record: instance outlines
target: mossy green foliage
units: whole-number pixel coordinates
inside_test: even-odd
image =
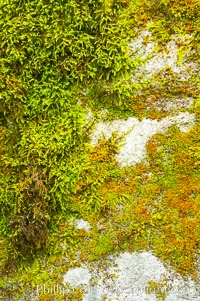
[[[88,106],[97,112],[102,108],[108,108],[108,118],[135,116],[141,119],[146,116],[159,119],[169,114],[166,110],[158,110],[156,104],[157,100],[176,97],[193,97],[194,104],[190,112],[199,113],[199,80],[198,71],[191,71],[190,81],[181,79],[168,68],[149,79],[134,83],[130,80],[135,68],[145,63],[140,57],[129,57],[127,43],[136,37],[147,24],[161,50],[174,34],[192,34],[192,39],[180,40],[180,46],[178,55],[180,64],[184,60],[199,62],[199,38],[198,31],[200,10],[198,1],[150,1],[146,0],[130,1],[60,1],[0,1],[0,39],[1,43],[0,58],[1,62],[0,77],[1,92],[0,115],[1,125],[0,132],[1,148],[0,233],[1,283],[3,296],[17,299],[22,294],[26,300],[28,291],[33,291],[37,285],[62,285],[62,275],[68,268],[79,265],[83,260],[92,261],[114,252],[129,251],[151,250],[181,273],[195,275],[194,259],[198,253],[200,232],[199,223],[199,150],[199,134],[198,123],[189,133],[182,133],[176,128],[170,129],[166,135],[155,135],[147,144],[148,160],[133,167],[121,169],[114,158],[121,140],[114,136],[108,141],[100,140],[98,146],[90,147],[88,140],[93,124],[87,121],[85,116]],[[88,233],[84,230],[76,230],[72,221],[77,217],[81,217],[91,223],[91,229]],[[70,300],[81,300],[81,293],[78,289],[75,295],[64,296]],[[32,259],[43,253],[44,259],[36,259],[30,266],[26,259]],[[40,300],[53,300],[54,295],[40,295]],[[21,258],[21,268],[16,269],[16,261]],[[57,300],[62,300],[63,296],[57,295]]]
[[[27,254],[29,248],[40,248],[46,242],[52,218],[57,214],[61,215],[70,212],[72,195],[76,190],[76,181],[81,177],[83,164],[88,161],[86,151],[87,133],[88,129],[84,127],[84,109],[78,103],[82,90],[100,80],[110,80],[115,76],[125,74],[130,66],[126,48],[126,39],[123,27],[117,25],[127,4],[123,1],[66,1],[56,1],[48,3],[44,1],[2,1],[0,9],[1,17],[1,47],[1,94],[2,146],[2,175],[1,216],[6,216],[8,229],[3,226],[3,232],[8,234],[12,241]]]

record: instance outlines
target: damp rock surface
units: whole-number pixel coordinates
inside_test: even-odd
[[[94,146],[98,144],[98,139],[104,137],[109,140],[113,133],[117,133],[119,136],[125,134],[124,143],[119,152],[116,156],[116,160],[119,162],[122,167],[134,165],[134,164],[138,163],[146,157],[146,144],[151,137],[155,134],[159,132],[165,132],[169,128],[174,125],[178,126],[180,130],[184,132],[189,130],[195,121],[195,115],[187,112],[182,112],[177,115],[163,118],[161,121],[153,120],[145,118],[141,121],[134,117],[130,117],[126,120],[115,120],[111,122],[102,122],[102,121],[98,123],[96,129],[93,133],[91,138],[91,142]]]
[[[98,266],[98,262],[92,267],[88,264],[84,264],[84,268],[77,268],[69,270],[64,276],[64,284],[68,283],[75,287],[84,284],[84,288],[83,301],[121,301],[125,300],[132,301],[158,301],[157,297],[162,293],[165,301],[181,301],[185,300],[192,301],[200,301],[200,291],[193,280],[189,278],[185,279],[179,274],[170,269],[166,269],[160,260],[150,252],[144,251],[146,252],[135,252],[131,253],[127,252],[122,253],[117,256],[109,256],[110,265],[104,268]],[[158,286],[151,289],[150,282],[158,283]],[[95,278],[95,282],[91,280]]]

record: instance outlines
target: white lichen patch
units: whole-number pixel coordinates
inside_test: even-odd
[[[64,276],[63,284],[69,283],[72,287],[77,287],[83,285],[88,285],[91,277],[91,274],[86,268],[79,267],[72,269],[68,270]]]
[[[151,31],[145,30],[141,32],[134,41],[128,44],[130,53],[130,55],[139,56],[140,56],[143,58],[147,58],[147,57],[153,50],[156,44],[154,43],[156,42],[151,41],[152,37]],[[146,42],[147,41],[149,42]]]
[[[166,46],[165,51],[162,51],[158,53],[150,59],[149,58],[144,67],[144,72],[151,76],[153,74],[157,73],[163,69],[167,67],[170,67],[173,71],[174,72],[180,73],[181,69],[180,65],[178,64],[178,60],[177,51],[178,49],[176,44],[175,41],[170,41]]]
[[[73,287],[77,287],[84,284],[85,286],[83,301],[89,301],[93,300],[98,301],[121,301],[125,300],[130,301],[158,301],[157,296],[161,291],[165,296],[164,301],[181,301],[186,299],[189,301],[199,301],[199,292],[194,281],[189,278],[185,279],[179,274],[171,270],[167,270],[159,259],[150,252],[136,252],[130,253],[126,252],[121,254],[118,256],[111,256],[107,259],[110,263],[109,266],[102,267],[101,263],[96,262],[96,267],[94,262],[92,266],[85,264],[83,268],[77,268],[69,270],[64,277],[64,284],[68,282]],[[153,289],[150,289],[150,284],[152,281],[158,285]]]
[[[117,120],[110,122],[99,122],[96,129],[93,133],[91,139],[91,143],[97,146],[99,138],[104,138],[109,139],[113,133],[117,133],[121,137],[124,133],[128,133],[124,139],[124,144],[121,148],[119,152],[116,156],[116,160],[119,162],[122,167],[126,166],[130,166],[138,163],[146,157],[146,144],[149,139],[155,134],[159,132],[164,132],[170,127],[174,125],[178,126],[180,130],[184,132],[189,130],[194,123],[195,122],[195,118],[194,114],[190,114],[187,112],[182,112],[177,115],[163,118],[161,121],[153,120],[145,118],[141,121],[134,117],[131,117],[126,120]]]
[[[89,231],[91,226],[90,227],[90,223],[82,219],[76,219],[75,222],[76,228],[79,229],[84,229],[85,231]]]
[[[154,256],[150,253],[146,252],[138,253],[130,253],[126,252],[122,254],[115,258],[115,263],[118,269],[118,278],[113,280],[107,280],[105,285],[107,289],[107,300],[124,300],[124,299],[132,301],[141,300],[156,300],[155,296],[148,295],[145,291],[145,288],[150,280],[160,281],[162,276],[166,272],[162,263]],[[113,273],[116,269],[111,267],[109,273]],[[109,295],[109,289],[111,293]]]
[[[187,57],[191,50],[189,46],[185,51],[181,47],[182,43],[183,45],[189,44],[192,39],[192,36],[179,37],[178,35],[171,36],[171,41],[169,41],[162,49],[157,42],[153,41],[152,34],[149,30],[143,30],[133,42],[128,45],[130,54],[134,58],[140,60],[140,67],[136,68],[132,78],[133,81],[141,80],[141,78],[145,79],[151,77],[157,73],[167,68],[169,68],[176,74],[180,75],[182,80],[188,80],[194,70],[198,70],[198,64],[194,62],[188,62]]]

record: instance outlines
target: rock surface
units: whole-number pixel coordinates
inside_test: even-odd
[[[150,252],[132,253],[125,252],[116,257],[112,256],[108,259],[110,263],[109,267],[100,270],[97,266],[91,268],[88,264],[81,268],[70,269],[64,276],[64,284],[68,283],[73,287],[78,287],[83,284],[85,290],[83,301],[99,301],[103,300],[110,301],[121,301],[125,300],[130,301],[158,301],[157,297],[162,294],[165,296],[165,301],[184,301],[182,300],[196,301],[200,300],[200,292],[196,286],[194,281],[190,279],[185,280],[181,275],[171,270],[165,268],[161,261]],[[155,287],[151,289],[150,288],[149,282],[154,281],[163,284],[161,288]]]

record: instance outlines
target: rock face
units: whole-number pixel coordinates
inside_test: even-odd
[[[160,260],[150,252],[123,252],[117,256],[109,256],[105,265],[103,260],[94,262],[81,262],[79,267],[69,269],[63,276],[62,290],[66,289],[81,288],[83,291],[83,301],[156,301],[160,300],[171,301],[200,301],[200,289],[190,277],[185,278],[181,275],[173,270],[169,267],[166,268]],[[153,104],[158,111],[166,112],[170,115],[160,120],[145,118],[141,120],[133,116],[126,119],[117,119],[111,122],[105,121],[109,113],[104,107],[100,113],[101,119],[96,125],[95,129],[91,135],[91,145],[98,145],[98,140],[103,137],[107,139],[111,138],[114,133],[122,138],[122,145],[115,157],[121,168],[128,166],[132,166],[146,159],[147,154],[146,149],[146,145],[149,139],[156,133],[164,133],[172,126],[177,126],[181,132],[187,132],[195,123],[195,115],[185,110],[189,110],[193,103],[192,93],[185,94],[169,95],[166,92],[166,98],[156,98]],[[164,70],[170,71],[174,78],[178,78],[181,83],[187,83],[189,87],[195,84],[192,81],[192,73],[197,72],[199,68],[198,63],[193,61],[187,60],[189,53],[181,53],[180,42],[184,42],[184,45],[189,45],[194,37],[188,34],[183,36],[171,35],[171,40],[162,48],[153,40],[152,33],[147,29],[152,27],[149,21],[145,30],[141,31],[132,43],[129,44],[129,53],[132,58],[136,58],[134,69],[134,74],[131,74],[131,83],[135,85],[136,94],[140,95],[142,87],[138,84],[146,82],[152,83],[155,78],[155,87],[159,89],[160,85],[157,75]],[[76,229],[83,231],[88,232],[93,228],[88,222],[82,219],[76,219],[74,222]],[[33,295],[27,297],[27,299],[36,301],[48,299],[39,297],[40,293],[45,293],[45,287],[42,286],[37,288],[37,296]],[[89,107],[85,120],[93,119],[93,113]],[[82,95],[87,96],[88,91],[84,90]],[[62,248],[66,251],[66,245],[61,243]],[[164,5],[164,1],[160,1],[159,6]],[[51,288],[47,288],[46,292],[51,292]],[[9,301],[11,299],[5,298],[1,300]],[[188,52],[193,50],[188,46]],[[81,105],[81,101],[78,101],[78,105]],[[57,300],[56,297],[50,300]],[[22,296],[17,300],[22,300]],[[151,98],[148,93],[147,97]]]
[[[72,286],[75,287],[82,285],[88,284],[89,280],[90,280],[91,276],[90,272],[86,269],[79,267],[81,268],[77,268],[70,270],[68,270],[64,277],[64,279],[63,284],[68,283]]]
[[[195,301],[200,301],[199,292],[194,282],[190,277],[185,278],[171,269],[166,269],[159,259],[149,252],[131,253],[125,252],[116,257],[110,256],[110,265],[103,270],[99,270],[99,266],[84,264],[82,274],[85,291],[83,301],[99,301],[103,300],[110,301],[157,301],[159,297],[166,301],[180,301],[184,300]],[[99,138],[110,139],[114,133],[123,138],[123,145],[120,150],[116,155],[116,160],[120,163],[120,167],[131,166],[146,159],[146,143],[154,134],[167,131],[172,126],[177,126],[183,132],[188,131],[195,123],[195,115],[187,112],[172,113],[174,109],[179,112],[182,108],[189,109],[193,102],[192,97],[184,97],[165,99],[155,102],[155,106],[167,112],[171,112],[170,115],[158,121],[147,118],[140,120],[134,117],[130,117],[127,119],[118,119],[111,122],[101,121],[96,124],[96,127],[91,136],[91,145],[97,145]],[[157,44],[151,41],[151,34],[148,30],[144,30],[130,45],[130,56],[140,57],[143,62],[132,77],[132,81],[135,82],[152,77],[157,73],[168,67],[184,81],[188,81],[190,78],[189,68],[194,71],[199,67],[194,63],[181,61],[178,54],[179,50],[178,45],[179,38],[174,36],[172,40],[168,43],[163,51],[157,51]],[[68,271],[64,277],[64,283],[72,284],[72,277],[79,279],[80,271],[75,269]],[[92,119],[92,112],[90,111],[87,117]],[[151,284],[158,282],[160,286],[151,286]],[[187,42],[193,37],[187,36],[186,38]],[[96,279],[95,284],[91,279]],[[78,286],[79,281],[74,286]],[[149,41],[144,43],[145,39]]]
[[[162,293],[166,301],[180,301],[184,300],[195,301],[199,301],[199,292],[194,283],[191,279],[184,280],[182,276],[175,272],[166,270],[161,261],[150,252],[132,253],[125,252],[116,257],[110,256],[110,266],[101,271],[93,266],[91,271],[89,267],[70,269],[64,276],[64,284],[68,283],[73,287],[79,287],[81,284],[84,288],[84,301],[99,301],[103,300],[110,301],[120,301],[124,300],[131,301],[158,301],[157,296]],[[161,290],[157,287],[149,287],[152,281],[163,283]],[[96,279],[95,284],[92,283],[92,279]]]
[[[170,127],[174,125],[178,126],[181,131],[188,131],[194,124],[195,120],[195,116],[186,112],[181,112],[164,118],[160,121],[145,118],[141,121],[134,117],[130,117],[126,120],[121,119],[110,122],[105,122],[101,121],[97,124],[96,128],[91,137],[91,143],[94,145],[98,144],[98,139],[104,137],[108,140],[115,131],[119,136],[126,133],[126,137],[124,139],[124,144],[119,152],[116,156],[116,160],[120,163],[121,167],[130,166],[138,163],[146,157],[146,151],[145,147],[148,140],[156,133],[165,131]],[[130,55],[134,58],[138,58],[140,62],[139,66],[135,69],[134,75],[132,77],[132,81],[136,83],[147,79],[151,80],[154,75],[168,68],[172,71],[172,73],[178,76],[181,81],[188,83],[192,73],[198,70],[198,63],[187,61],[187,53],[184,53],[184,58],[179,56],[181,49],[178,45],[181,41],[188,45],[192,39],[192,35],[185,35],[185,38],[173,35],[170,42],[168,42],[164,48],[160,50],[157,43],[153,41],[151,32],[146,29],[142,31],[134,41],[129,44]],[[157,109],[161,109],[168,112],[179,111],[180,108],[189,109],[193,102],[192,97],[188,97],[176,97],[168,99],[161,99],[154,104]],[[147,24],[147,28],[152,25],[151,24]],[[90,113],[90,119],[92,116],[90,111]]]
[[[104,266],[100,261],[89,263],[82,263],[80,267],[68,270],[63,277],[63,284],[72,288],[82,288],[83,292],[83,301],[149,301],[165,300],[166,301],[200,301],[199,290],[194,281],[189,277],[185,278],[170,268],[166,268],[159,259],[150,252],[136,252],[130,253],[126,252],[116,256],[111,256],[106,260],[110,263]],[[181,132],[187,132],[195,123],[195,115],[188,112],[178,112],[182,109],[186,110],[190,108],[193,102],[192,97],[187,96],[154,101],[157,108],[170,113],[170,115],[160,120],[145,118],[141,120],[135,117],[130,117],[127,119],[117,119],[111,122],[104,121],[108,113],[105,109],[101,112],[102,120],[96,124],[96,127],[91,136],[91,145],[97,145],[100,138],[110,139],[114,133],[122,137],[123,145],[116,155],[116,159],[122,168],[126,166],[132,166],[146,159],[146,145],[149,139],[156,133],[163,133],[168,130],[171,126],[177,126]],[[130,44],[130,54],[134,56],[139,56],[144,62],[137,70],[131,79],[135,82],[152,77],[157,73],[168,67],[184,81],[188,81],[191,75],[187,71],[190,66],[194,71],[197,67],[195,63],[186,63],[178,61],[178,47],[176,43],[177,37],[166,45],[165,50],[160,52],[156,50],[158,45],[154,42],[150,41],[151,37],[151,33],[145,29],[134,42]],[[88,232],[90,229],[90,224],[82,219],[75,221],[77,229],[83,229]],[[92,119],[93,115],[92,111],[89,109],[86,119]],[[149,39],[149,42],[144,44],[144,39]],[[191,38],[189,35],[187,38],[188,42]],[[172,113],[174,109],[177,113]]]
[[[158,43],[152,40],[152,33],[147,30],[143,30],[139,35],[133,42],[129,44],[130,54],[135,57],[139,57],[145,62],[138,68],[133,76],[133,81],[138,81],[138,75],[142,74],[144,78],[149,78],[166,68],[170,68],[174,73],[180,75],[182,80],[187,80],[190,78],[192,71],[198,68],[198,64],[194,62],[188,62],[180,57],[179,53],[180,49],[177,45],[182,42],[189,44],[194,37],[191,35],[184,35],[184,38],[177,35],[172,35],[170,42],[166,43],[165,47],[160,52],[159,48]],[[190,68],[191,72],[187,72]],[[147,27],[151,25],[148,23]]]

